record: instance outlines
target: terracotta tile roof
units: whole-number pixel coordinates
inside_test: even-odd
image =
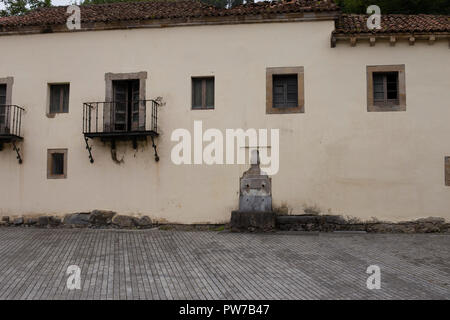
[[[367,23],[368,15],[342,14],[336,21],[334,34],[351,34],[372,33],[376,34],[397,33],[420,33],[443,32],[450,32],[450,16],[438,15],[426,15],[422,14],[416,15],[405,15],[399,14],[381,15],[381,29],[368,30]]]
[[[266,1],[253,4],[248,4],[236,7],[232,9],[219,9],[194,0],[182,0],[180,1],[159,1],[137,2],[114,3],[94,5],[85,5],[81,6],[81,22],[115,22],[129,20],[151,20],[181,18],[191,18],[231,16],[242,16],[259,14],[333,11],[339,10],[336,4],[331,0],[298,0],[271,2]],[[68,16],[66,6],[45,8],[35,10],[25,15],[0,18],[0,26],[7,27],[11,27],[45,25],[54,25],[65,24]]]

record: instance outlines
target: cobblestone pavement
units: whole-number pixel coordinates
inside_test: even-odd
[[[193,232],[152,230],[132,231],[113,230],[0,228],[0,299],[450,299],[450,235],[325,234],[305,235],[256,234],[241,234],[222,232]],[[381,269],[381,290],[369,290],[366,286],[368,265],[378,265]],[[78,265],[81,269],[81,290],[68,290],[66,284],[68,276],[66,272],[69,265]]]

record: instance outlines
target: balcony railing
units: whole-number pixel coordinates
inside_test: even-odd
[[[140,100],[134,101],[129,105],[125,102],[118,101],[112,102],[87,102],[83,104],[83,131],[84,135],[89,137],[114,136],[132,136],[141,135],[158,136],[158,102],[154,100]]]
[[[16,105],[0,105],[0,138],[5,141],[20,140],[22,139],[21,132],[22,116],[24,112],[23,108]]]
[[[89,153],[90,162],[93,163],[92,148],[89,144],[88,139],[99,138],[104,141],[111,141],[112,154],[115,154],[116,144],[116,140],[131,140],[133,143],[133,148],[137,150],[137,140],[145,140],[150,136],[154,153],[156,162],[159,158],[154,138],[158,136],[158,111],[159,103],[155,100],[137,100],[139,101],[125,102],[120,101],[108,102],[87,102],[83,104],[83,132],[86,144],[86,148]]]
[[[22,162],[22,157],[20,153],[20,148],[16,144],[17,141],[23,140],[21,130],[22,120],[22,116],[24,112],[24,108],[20,107],[16,105],[0,105],[0,151],[2,151],[4,143],[11,143],[13,148],[17,155],[17,159],[20,165]]]

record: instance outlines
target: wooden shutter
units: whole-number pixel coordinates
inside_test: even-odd
[[[67,84],[63,84],[61,85],[51,85],[50,88],[50,113],[66,113],[68,112],[69,102],[69,85]]]
[[[136,124],[137,128],[135,129],[142,131],[146,130],[146,117],[147,107],[148,107],[150,111],[149,111],[151,114],[152,110],[152,106],[150,101],[148,105],[147,104],[144,96],[144,100],[142,100],[141,93],[145,92],[145,84],[146,83],[141,80],[135,80],[134,83],[132,91],[134,101],[139,101],[137,102],[138,110],[138,120]]]
[[[62,89],[62,112],[67,113],[69,112],[69,92],[70,86],[67,84],[63,85],[62,85],[61,91]]]
[[[141,104],[139,100],[139,82],[138,80],[131,82],[131,130],[136,131],[140,129],[141,108],[140,107]]]
[[[286,107],[297,107],[298,105],[298,82],[297,75],[290,75],[286,77]]]
[[[200,78],[194,78],[196,79],[192,79],[192,108],[195,109],[200,109],[203,107],[202,104],[202,79]]]
[[[128,91],[128,83],[125,81],[118,81],[114,83],[114,97],[112,105],[113,121],[113,131],[127,131],[127,123]]]
[[[214,78],[206,78],[205,81],[205,104],[205,108],[214,108]]]

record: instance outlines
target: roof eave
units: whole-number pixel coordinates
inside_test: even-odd
[[[155,19],[143,20],[125,20],[109,22],[81,22],[81,30],[69,30],[65,24],[39,25],[5,26],[0,26],[0,36],[51,33],[94,31],[128,29],[151,28],[177,27],[186,26],[241,24],[264,23],[315,21],[335,20],[339,16],[339,11],[331,11],[306,12],[288,13],[268,13],[251,15],[231,16],[186,17],[180,18]]]

